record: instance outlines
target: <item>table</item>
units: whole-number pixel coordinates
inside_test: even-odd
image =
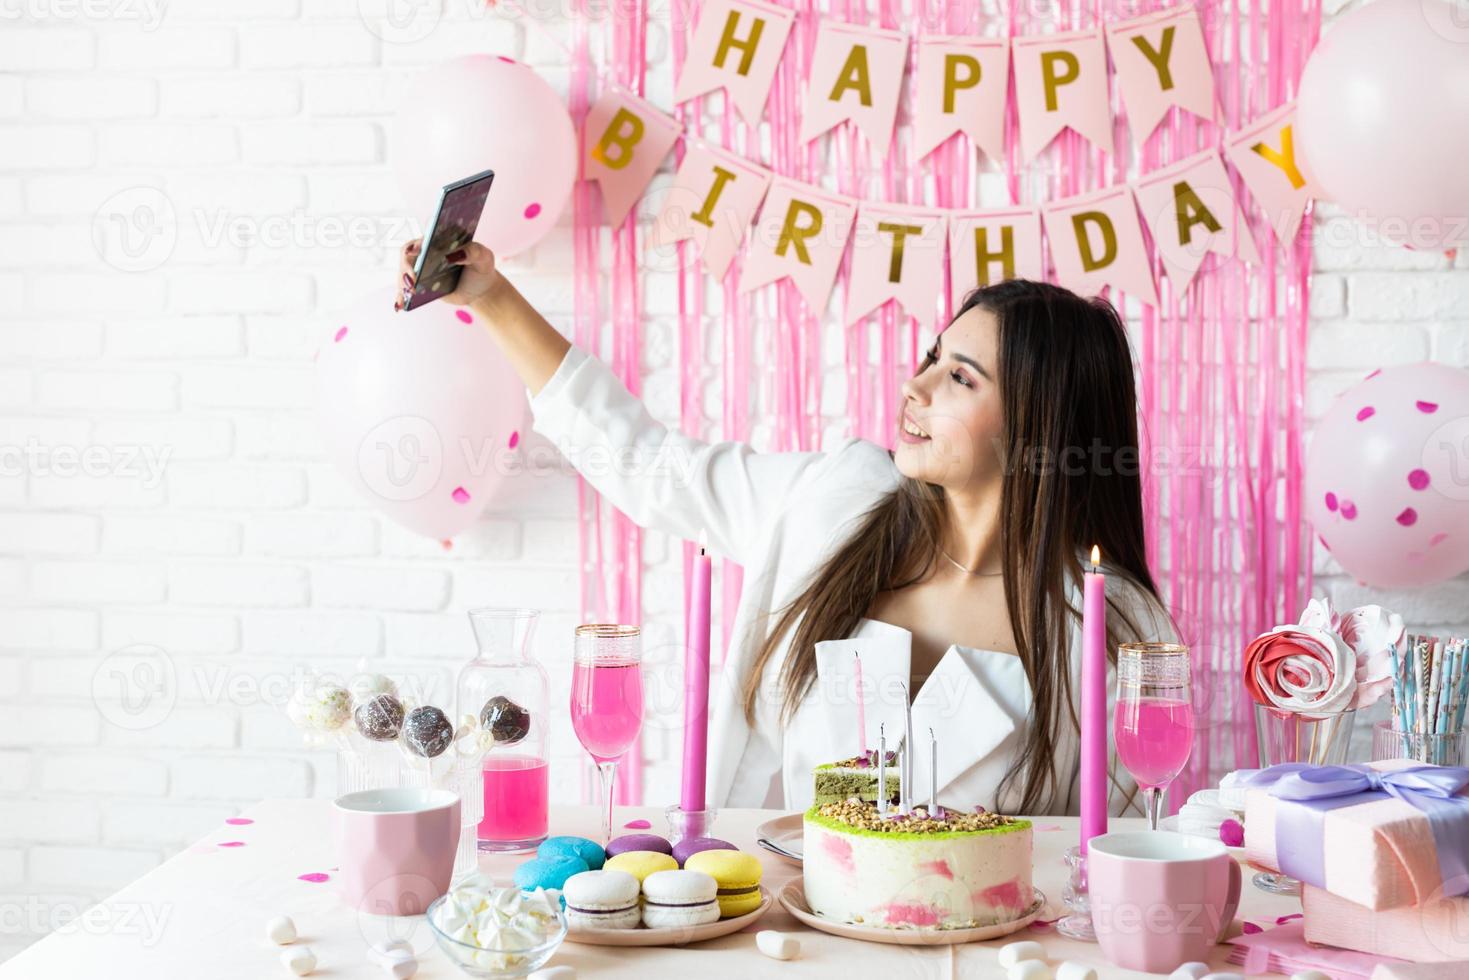
[[[243,812],[250,824],[224,825],[98,905],[65,930],[46,937],[0,966],[2,980],[49,978],[252,978],[290,976],[278,962],[281,949],[264,938],[264,922],[273,915],[289,914],[318,959],[317,977],[385,977],[364,955],[371,944],[389,938],[408,938],[420,954],[419,978],[435,980],[465,976],[439,952],[422,916],[398,919],[358,914],[339,903],[332,883],[300,880],[300,874],[330,873],[335,861],[329,836],[329,800],[277,799],[264,801]],[[758,976],[833,977],[846,968],[864,976],[903,978],[1003,977],[994,951],[1007,940],[961,946],[906,947],[845,940],[804,927],[776,903],[752,930],[688,947],[628,949],[564,943],[548,965],[572,965],[582,977],[629,978],[696,976],[701,980]],[[1043,919],[1057,917],[1065,872],[1060,853],[1077,838],[1077,818],[1037,818],[1035,881],[1051,904]],[[800,870],[755,846],[755,828],[779,812],[734,808],[720,813],[714,832],[762,859],[765,885],[773,895]],[[1150,976],[1106,965],[1095,945],[1075,943],[1053,932],[1026,929],[1016,937],[1043,941],[1054,964],[1068,958],[1093,963],[1105,980]],[[1269,895],[1251,886],[1247,869],[1239,918],[1271,925],[1277,916],[1299,911],[1299,900]],[[762,957],[755,949],[753,931],[764,928],[795,932],[803,945],[800,959],[783,963]],[[599,825],[596,807],[555,807],[551,831],[595,837]],[[482,856],[481,868],[505,882],[523,854]],[[618,808],[616,825],[639,818],[664,831],[661,808]],[[1142,819],[1113,820],[1111,830],[1142,829]],[[1226,970],[1227,945],[1215,947],[1211,962]]]

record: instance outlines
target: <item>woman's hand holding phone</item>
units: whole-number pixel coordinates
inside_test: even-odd
[[[448,262],[463,267],[457,285],[453,292],[441,298],[454,306],[468,306],[488,294],[504,280],[496,267],[493,253],[485,246],[473,241],[445,257]],[[414,286],[414,272],[422,245],[422,239],[415,239],[405,245],[400,254],[400,285],[402,293],[394,308],[401,310]]]

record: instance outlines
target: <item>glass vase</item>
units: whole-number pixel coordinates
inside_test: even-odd
[[[1355,709],[1334,712],[1306,713],[1290,712],[1257,703],[1254,708],[1259,757],[1261,768],[1284,763],[1302,763],[1318,766],[1345,764],[1348,753],[1355,715]],[[1301,889],[1300,881],[1280,872],[1260,871],[1253,879],[1255,885],[1263,890],[1277,894],[1298,895]]]
[[[479,851],[518,852],[533,850],[548,834],[549,686],[547,672],[532,656],[531,643],[540,612],[533,609],[485,609],[471,610],[469,617],[479,652],[460,672],[457,687],[457,710],[460,716],[473,716],[478,728],[470,753],[478,772],[473,800],[465,800],[477,817],[477,846]]]

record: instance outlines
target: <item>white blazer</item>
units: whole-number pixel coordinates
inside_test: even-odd
[[[867,742],[875,749],[879,724],[885,725],[890,750],[903,731],[902,688],[909,678],[910,633],[899,627],[864,618],[852,637],[833,637],[817,646],[818,680],[786,728],[781,725],[778,680],[788,649],[785,638],[763,673],[753,726],[745,722],[740,694],[773,614],[794,598],[876,502],[897,486],[900,476],[887,449],[857,438],[843,438],[827,451],[763,453],[735,440],[706,444],[656,421],[605,364],[573,345],[543,389],[530,399],[534,430],[548,438],[598,492],[640,526],[690,540],[705,532],[710,551],[743,565],[743,587],[723,667],[711,683],[710,806],[806,808],[812,799],[811,771],[816,764],[856,755],[858,744],[852,650],[861,652]],[[942,803],[1014,811],[1017,793],[997,800],[997,789],[1024,737],[1032,693],[1017,656],[953,645],[917,694],[913,714],[916,797],[926,801],[931,783],[929,728],[938,739],[938,792]],[[1078,813],[1079,742],[1074,728],[1066,726],[1055,751],[1060,782],[1045,813]],[[1108,598],[1125,603],[1149,640],[1172,638],[1167,613],[1117,575],[1111,575]],[[1114,766],[1113,812],[1121,812],[1135,786],[1122,768]],[[1071,628],[1072,678],[1079,678],[1080,631]],[[1072,582],[1071,602],[1080,609],[1079,586]]]

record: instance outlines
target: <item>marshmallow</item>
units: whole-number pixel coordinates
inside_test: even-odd
[[[1098,971],[1090,965],[1074,961],[1065,961],[1059,965],[1056,971],[1056,980],[1098,980]]]
[[[1214,972],[1206,975],[1202,980],[1246,980],[1242,974],[1231,972]]]
[[[566,965],[559,965],[538,970],[531,973],[526,980],[575,980],[576,972],[574,968]]]
[[[756,941],[757,949],[766,956],[780,960],[789,960],[794,958],[800,953],[800,943],[798,939],[787,934],[772,930],[762,930],[756,933]]]
[[[289,949],[282,953],[281,958],[282,965],[292,973],[298,976],[304,976],[310,974],[315,968],[317,964],[316,956],[309,947],[302,946]]]
[[[1332,980],[1329,976],[1321,971],[1313,970],[1305,970],[1292,974],[1290,980]]]
[[[416,974],[418,967],[418,963],[411,950],[398,949],[378,960],[379,963],[387,974],[395,980],[408,980]]]
[[[297,937],[296,927],[292,919],[287,916],[276,916],[267,921],[265,928],[267,938],[272,942],[282,946],[292,943]]]
[[[1033,941],[1020,941],[1010,943],[1000,948],[998,955],[998,963],[1003,968],[1008,968],[1024,961],[1038,960],[1044,962],[1046,958],[1046,951],[1040,943]]]
[[[1176,968],[1170,976],[1168,980],[1199,980],[1210,972],[1211,968],[1208,964],[1196,961],[1183,964]]]
[[[1052,970],[1045,961],[1036,959],[1024,959],[1016,962],[1008,967],[1006,975],[1007,980],[1052,980],[1053,976]]]

